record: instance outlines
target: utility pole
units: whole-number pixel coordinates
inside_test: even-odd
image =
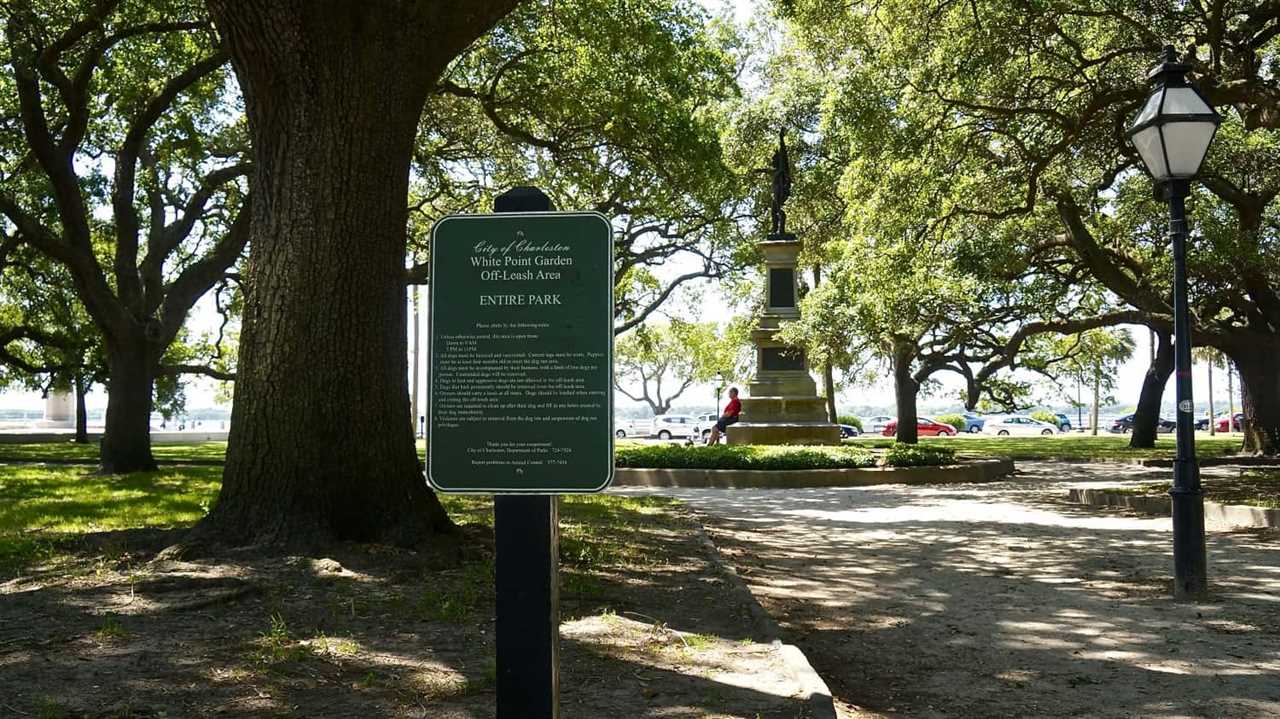
[[[1216,435],[1216,419],[1214,410],[1213,393],[1213,367],[1216,356],[1210,351],[1208,365],[1208,388],[1209,428],[1210,436]]]
[[[1228,392],[1229,412],[1227,429],[1228,435],[1234,435],[1234,418],[1235,410],[1233,381],[1234,367],[1233,361],[1228,358],[1226,364],[1227,372]]]
[[[1091,422],[1091,433],[1094,437],[1098,435],[1099,408],[1100,397],[1101,371],[1099,367],[1095,371],[1093,389],[1093,402]]]
[[[419,287],[415,284],[412,290],[412,333],[413,341],[411,391],[411,410],[415,448],[420,421],[420,336]]]

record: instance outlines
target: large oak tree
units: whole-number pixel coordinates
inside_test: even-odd
[[[238,211],[246,201],[242,179],[248,168],[235,154],[234,133],[227,130],[221,117],[225,56],[198,6],[181,1],[143,3],[114,0],[56,2],[25,0],[6,5],[1,19],[5,43],[0,60],[8,71],[0,79],[0,153],[4,163],[0,210],[15,240],[60,266],[100,336],[107,367],[108,405],[101,457],[105,471],[122,472],[155,468],[148,433],[156,379],[183,368],[165,367],[166,353],[181,333],[189,311],[240,256],[248,237],[248,215]]]
[[[809,48],[826,61],[858,70],[837,75],[835,105],[854,117],[878,107],[898,121],[927,128],[915,152],[901,157],[891,172],[902,182],[939,177],[935,200],[938,216],[977,216],[1023,229],[1006,234],[1029,266],[1079,284],[1093,284],[1136,310],[1142,323],[1166,331],[1171,323],[1170,254],[1165,234],[1167,211],[1157,205],[1124,131],[1146,94],[1145,75],[1164,43],[1172,40],[1193,65],[1193,77],[1226,117],[1189,208],[1194,230],[1189,255],[1196,343],[1217,347],[1236,361],[1246,388],[1247,450],[1280,453],[1280,377],[1274,370],[1274,356],[1280,349],[1280,269],[1273,250],[1278,240],[1275,199],[1280,193],[1277,129],[1280,125],[1280,82],[1273,63],[1280,41],[1280,5],[1245,1],[1119,4],[1102,0],[1074,3],[940,2],[920,0],[851,3],[833,10],[828,2],[793,0],[781,3]]]
[[[422,109],[442,72],[459,54],[518,4],[518,0],[345,2],[340,0],[209,0],[208,5],[243,92],[254,158],[250,264],[230,439],[221,494],[201,530],[234,542],[310,543],[336,539],[416,542],[451,525],[424,481],[413,446],[407,379],[404,269],[409,168]]]

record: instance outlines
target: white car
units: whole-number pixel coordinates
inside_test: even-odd
[[[706,413],[695,416],[697,422],[700,438],[706,439],[710,433],[711,429],[720,418],[720,415],[715,413]]]
[[[982,433],[1003,436],[1021,435],[1019,436],[1054,435],[1059,433],[1059,429],[1054,425],[1036,420],[1028,416],[1016,415],[998,415],[986,417]]]
[[[695,438],[700,436],[699,420],[694,416],[669,414],[655,417],[652,424],[651,436],[655,436],[660,439],[667,440],[674,438]]]
[[[652,424],[650,420],[630,420],[615,418],[614,425],[614,433],[616,438],[623,439],[630,437],[648,437]]]
[[[887,423],[894,420],[894,417],[886,416],[874,416],[862,418],[862,431],[867,434],[880,434],[884,429]]]

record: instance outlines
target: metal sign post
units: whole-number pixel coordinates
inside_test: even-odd
[[[498,719],[555,719],[558,715],[558,493],[601,492],[613,479],[612,387],[612,229],[607,219],[597,213],[552,212],[548,197],[536,188],[517,188],[495,199],[495,214],[446,217],[432,231],[429,327],[428,425],[431,436],[426,475],[432,487],[443,492],[493,493],[495,502],[497,678]]]

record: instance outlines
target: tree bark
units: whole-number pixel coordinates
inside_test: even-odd
[[[219,501],[198,529],[220,541],[241,544],[312,545],[335,540],[378,541],[415,545],[453,526],[425,482],[415,452],[409,406],[404,268],[409,164],[419,117],[429,90],[446,64],[515,5],[517,0],[455,3],[207,0],[242,88],[255,157],[252,210],[250,272],[227,459]]]
[[[76,413],[74,443],[83,444],[88,444],[87,421],[87,410],[85,398],[86,390],[86,382],[83,376],[77,373],[73,379],[73,389],[75,394],[76,408]]]
[[[1235,347],[1231,353],[1240,377],[1243,419],[1242,428],[1244,434],[1243,451],[1263,455],[1280,455],[1280,373],[1276,367],[1276,357],[1280,355],[1280,343],[1256,343],[1245,347]]]
[[[1130,448],[1149,448],[1154,447],[1157,434],[1161,406],[1164,390],[1173,371],[1174,359],[1174,349],[1171,335],[1164,332],[1153,333],[1155,350],[1153,359],[1145,375],[1134,417],[1129,444]]]
[[[108,402],[101,448],[101,467],[104,472],[114,474],[155,470],[157,466],[151,450],[150,435],[150,418],[153,406],[153,391],[155,364],[145,351],[138,346],[143,342],[125,342],[113,347],[109,345],[107,351],[108,376],[107,381]]]
[[[896,437],[898,442],[913,444],[918,443],[918,421],[917,402],[919,383],[915,380],[911,371],[911,362],[914,355],[914,348],[908,342],[898,342],[895,347],[893,365],[897,411],[897,426]]]

